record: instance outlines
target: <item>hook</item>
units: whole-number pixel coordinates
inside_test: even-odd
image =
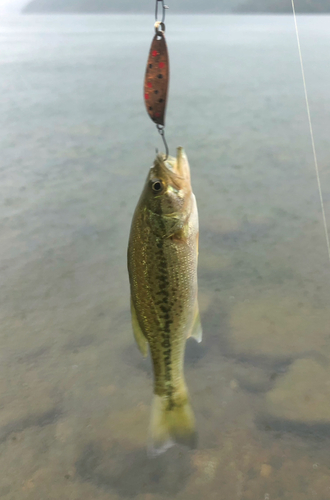
[[[167,160],[169,155],[169,150],[167,142],[165,136],[165,132],[164,127],[158,124],[157,125],[157,129],[159,133],[162,137],[165,148],[166,153],[165,160]]]

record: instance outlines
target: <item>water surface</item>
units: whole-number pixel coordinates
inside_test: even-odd
[[[171,83],[167,119],[167,135],[172,155],[179,144],[186,147],[200,216],[200,304],[204,333],[203,344],[187,343],[186,374],[199,429],[199,448],[193,452],[176,447],[154,460],[147,460],[145,448],[152,391],[151,362],[143,360],[133,340],[130,323],[126,251],[131,216],[160,140],[145,111],[141,93],[144,69],[153,31],[153,15],[147,16],[30,16],[2,17],[0,23],[0,108],[1,150],[0,167],[1,231],[0,498],[4,500],[117,500],[212,499],[241,500],[327,500],[330,496],[329,448],[330,426],[330,272],[316,180],[293,19],[289,16],[168,16],[167,33],[171,62]],[[298,20],[327,217],[330,218],[329,128],[330,124],[330,16],[300,16]]]

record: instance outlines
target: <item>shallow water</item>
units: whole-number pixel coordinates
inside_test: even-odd
[[[153,30],[153,16],[31,16],[3,17],[0,21],[0,102],[1,152],[0,165],[1,233],[0,498],[4,500],[97,500],[144,499],[309,500],[330,498],[330,310],[330,273],[316,181],[293,20],[291,16],[168,16],[167,31],[172,73],[166,132],[172,155],[179,144],[186,147],[200,216],[200,304],[204,334],[202,345],[187,341],[186,376],[198,424],[199,446],[195,452],[176,447],[154,460],[147,460],[145,449],[152,389],[150,361],[143,361],[133,339],[130,323],[126,249],[132,214],[154,154],[161,142],[143,107],[142,86],[144,68]],[[330,16],[298,17],[326,211],[330,220],[330,175],[328,134],[330,122]]]

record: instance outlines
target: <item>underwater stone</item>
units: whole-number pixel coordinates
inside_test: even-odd
[[[274,388],[266,394],[266,410],[268,414],[277,419],[283,419],[310,424],[317,424],[330,422],[330,366],[324,366],[312,359],[301,359],[294,362],[286,374],[279,378]]]
[[[234,303],[232,307],[230,323],[231,327],[231,349],[236,354],[249,357],[263,356],[276,359],[291,359],[295,356],[318,351],[322,356],[329,347],[328,343],[329,335],[328,326],[330,322],[330,310],[323,308],[316,308],[306,302],[304,303],[295,298],[271,294],[267,296],[258,298],[250,298],[244,302]]]

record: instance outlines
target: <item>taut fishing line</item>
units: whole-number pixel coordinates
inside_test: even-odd
[[[314,161],[319,193],[323,219],[324,228],[329,259],[330,262],[330,244],[329,237],[328,228],[325,211],[322,191],[317,157],[312,123],[311,118],[309,102],[306,83],[305,74],[302,56],[299,33],[296,16],[295,5],[294,0],[291,0],[297,40],[298,49],[300,61],[302,75],[305,97],[306,105],[309,124],[310,133],[313,153]]]

